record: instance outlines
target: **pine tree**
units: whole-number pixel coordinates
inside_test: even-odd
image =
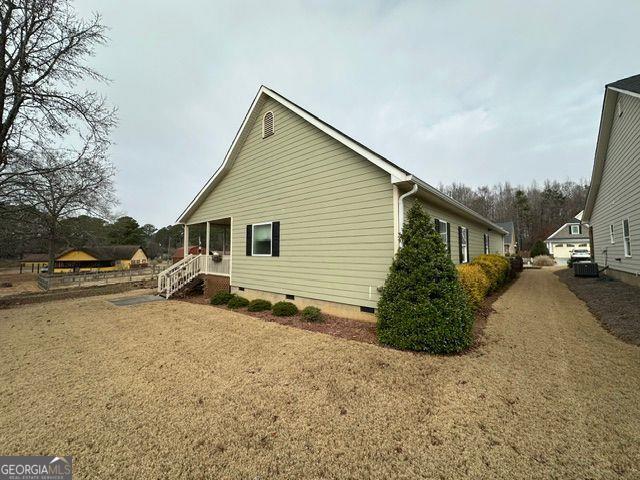
[[[378,318],[377,329],[380,342],[397,348],[435,353],[452,353],[462,351],[472,343],[472,333],[474,314],[458,281],[456,269],[439,234],[435,230],[432,220],[416,202],[408,212],[407,219],[400,237],[401,245],[390,269],[378,305]]]

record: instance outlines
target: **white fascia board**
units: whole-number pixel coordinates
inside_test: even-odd
[[[470,216],[495,230],[504,236],[508,234],[509,232],[473,210],[456,200],[452,198],[415,176],[411,175],[409,182],[410,181],[415,182],[418,186],[442,200],[449,204],[453,207],[464,212],[466,215]]]
[[[409,175],[400,169],[391,164],[385,159],[371,151],[365,148],[361,145],[311,114],[270,89],[262,86],[260,92],[266,94],[286,107],[328,135],[337,140],[352,150],[365,158],[397,179],[404,180],[408,180]]]
[[[566,223],[564,224],[552,234],[549,236],[548,236],[546,240],[549,241],[553,240],[553,237],[570,224],[571,223]],[[572,223],[575,224],[579,224],[577,223]]]
[[[231,160],[234,155],[238,142],[247,126],[248,122],[257,106],[261,94],[262,88],[261,88],[256,95],[240,127],[235,136],[233,141],[226,154],[222,164],[214,173],[207,182],[181,214],[177,220],[177,223],[184,223],[185,218],[190,214],[194,207],[198,205],[203,196],[208,194],[210,190],[221,176],[225,172],[231,167]]]
[[[622,93],[638,98],[640,98],[640,94],[638,93],[614,87],[607,87],[607,89],[621,93]]]
[[[614,119],[618,95],[621,90],[610,87],[606,87],[603,103],[596,147],[589,190],[586,201],[581,221],[585,223],[590,223],[590,218],[592,214],[602,177],[606,155],[608,148],[610,135]],[[625,93],[631,94],[631,92],[621,91]]]
[[[216,184],[218,179],[230,168],[235,157],[237,144],[243,136],[245,130],[249,128],[248,123],[259,103],[260,98],[265,95],[275,100],[307,121],[325,133],[343,144],[368,160],[391,175],[391,178],[397,181],[405,181],[409,179],[410,175],[373,152],[364,147],[311,114],[267,87],[261,86],[250,107],[228,151],[222,164],[178,218],[176,223],[183,223],[192,211]]]

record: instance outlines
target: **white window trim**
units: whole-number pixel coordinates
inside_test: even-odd
[[[570,225],[570,234],[573,235],[579,235],[580,233],[580,226],[578,225],[572,224],[574,225]],[[576,232],[574,234],[574,228],[576,228]]]
[[[270,222],[265,222],[252,224],[252,231],[251,248],[252,256],[256,256],[271,257],[273,252],[273,221],[268,221]],[[255,228],[257,226],[261,226],[264,225],[271,225],[270,250],[270,254],[258,254],[254,253]]]
[[[449,242],[449,238],[448,233],[449,229],[448,224],[449,226],[449,222],[446,221],[441,219],[437,219],[440,225],[445,225],[445,231],[443,232],[438,231],[438,233],[443,239],[442,235],[444,232],[444,238],[445,248],[448,248]]]
[[[632,258],[631,239],[631,228],[629,218],[622,219],[622,228],[623,246],[624,254],[625,258]],[[629,235],[625,236],[624,222],[627,221]],[[628,241],[628,248],[627,245],[627,239]]]
[[[614,224],[610,224],[609,226],[610,242],[611,244],[615,244],[615,237],[614,228]]]
[[[269,111],[265,112],[262,118],[262,139],[266,138],[275,134],[275,115],[273,111]],[[269,136],[265,136],[265,120],[266,116],[270,113],[272,117],[272,132]]]
[[[468,228],[463,226],[461,226],[461,232],[464,232],[464,235],[461,235],[461,241],[463,237],[466,238],[465,244],[461,242],[461,247],[463,254],[463,261],[460,263],[464,264],[469,263],[469,245]]]

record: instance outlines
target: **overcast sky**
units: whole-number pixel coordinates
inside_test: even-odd
[[[99,12],[110,29],[110,43],[99,49],[92,63],[114,82],[99,88],[119,110],[119,126],[113,136],[112,158],[118,170],[119,211],[159,227],[172,223],[221,162],[260,84],[267,85],[433,185],[461,181],[475,186],[507,181],[525,185],[534,180],[590,178],[604,84],[640,72],[639,1],[587,1],[361,1],[259,2],[76,0],[79,13]]]

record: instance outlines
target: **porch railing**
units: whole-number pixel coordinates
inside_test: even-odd
[[[210,274],[229,275],[230,269],[230,258],[223,258],[218,262],[213,261],[213,257],[209,255],[197,254],[199,255],[189,255],[158,274],[158,294],[162,295],[168,298],[176,292],[185,286],[200,274]]]

